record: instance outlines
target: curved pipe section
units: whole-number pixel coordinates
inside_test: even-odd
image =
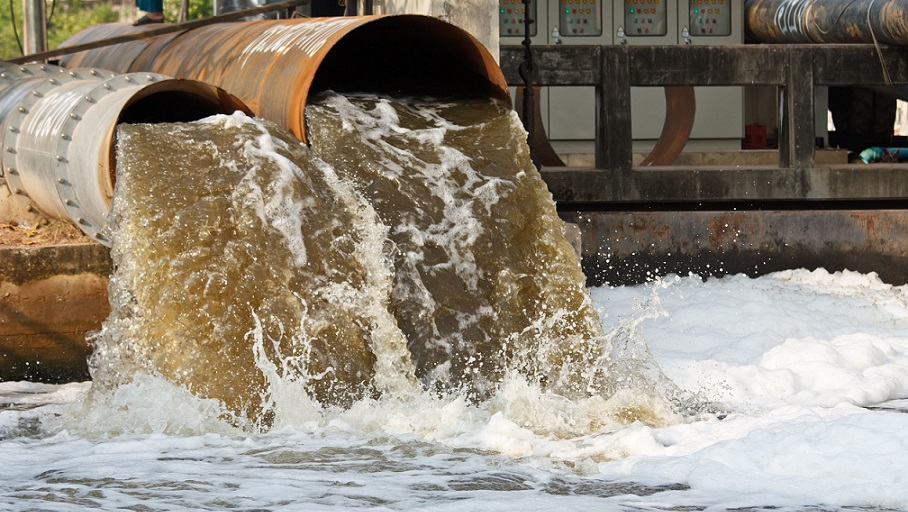
[[[649,154],[641,161],[640,166],[670,166],[682,151],[690,137],[695,117],[696,107],[696,100],[693,86],[665,86],[664,91],[666,106],[666,113],[661,134],[656,144]]]
[[[749,38],[761,43],[818,43],[871,44],[875,41],[881,44],[898,45],[908,45],[908,3],[902,0],[746,0],[745,5],[745,25]]]
[[[54,66],[30,65],[0,74],[0,126],[4,151],[0,155],[0,164],[10,189],[17,201],[31,202],[46,214],[70,219],[86,234],[102,244],[111,245],[104,232],[115,182],[115,127],[122,122],[185,122],[221,113],[250,110],[237,99],[212,86],[198,82],[174,79],[154,73],[134,73],[118,75],[110,71],[82,68],[68,70]]]
[[[183,32],[176,36],[139,41],[77,53],[63,60],[65,66],[105,66],[116,70],[149,71],[176,77],[198,80],[218,86],[240,98],[260,117],[266,118],[291,131],[301,140],[306,141],[305,106],[315,94],[326,90],[416,95],[458,95],[510,100],[506,82],[495,60],[481,44],[466,32],[448,23],[427,16],[395,15],[257,21],[208,25]],[[100,25],[79,33],[63,45],[74,44],[135,32],[141,29],[122,25]]]

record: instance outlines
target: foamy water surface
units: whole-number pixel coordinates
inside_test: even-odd
[[[113,211],[111,315],[94,339],[93,382],[55,386],[21,382],[0,382],[0,510],[52,510],[541,510],[908,509],[908,288],[887,286],[872,275],[795,270],[753,279],[738,275],[712,280],[672,276],[641,286],[588,290],[549,193],[529,159],[522,129],[511,110],[485,101],[445,102],[327,95],[310,109],[312,149],[271,125],[241,116],[216,116],[198,123],[121,127],[118,142],[118,178]]]
[[[741,276],[710,279],[670,277],[648,285],[592,290],[606,334],[617,330],[644,344],[677,386],[715,404],[711,412],[674,419],[661,427],[619,422],[620,396],[611,402],[567,401],[543,392],[514,376],[489,401],[475,404],[457,395],[424,394],[359,401],[348,409],[324,407],[300,397],[279,426],[254,435],[217,420],[217,403],[201,400],[161,378],[141,378],[119,388],[108,403],[86,404],[89,382],[55,386],[17,382],[0,384],[0,510],[335,510],[359,508],[386,510],[717,510],[737,508],[795,510],[908,510],[908,403],[908,288],[887,286],[872,275],[795,270],[753,279]]]

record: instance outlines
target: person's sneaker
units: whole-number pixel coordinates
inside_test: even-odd
[[[134,22],[132,26],[140,26],[148,24],[163,23],[165,19],[152,19],[145,15],[141,16],[136,22]]]

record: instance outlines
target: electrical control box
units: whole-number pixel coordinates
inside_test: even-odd
[[[679,45],[679,30],[677,22],[678,2],[687,0],[613,0],[613,9],[614,23],[612,29],[615,35],[615,44],[654,45]]]
[[[697,141],[712,141],[712,146],[724,149],[740,149],[740,141],[744,136],[744,88],[739,86],[695,87],[696,113],[690,139]],[[680,44],[693,45],[721,45],[742,44],[744,33],[743,0],[678,0],[680,6],[677,23],[681,28]]]
[[[731,0],[689,0],[688,11],[688,22],[689,32],[692,36],[713,37],[732,36],[732,11]]]
[[[549,15],[558,22],[549,31],[549,44],[575,45],[603,45],[612,44],[611,29],[611,9],[609,3],[615,0],[549,0]],[[595,87],[550,87],[548,98],[549,123],[546,131],[558,151],[558,141],[590,141],[595,139]]]
[[[679,2],[688,0],[616,0],[613,5],[615,22],[615,44],[638,45],[678,45],[680,32],[677,21],[678,17]],[[631,130],[636,152],[646,151],[661,134],[666,109],[663,87],[631,87]]]
[[[719,45],[742,44],[744,31],[743,12],[743,0],[677,0],[687,7],[678,12],[678,24],[686,34],[681,37],[681,44],[706,45]]]
[[[667,4],[672,0],[623,0],[623,26],[625,35],[632,37],[659,36],[666,36],[668,31]],[[618,0],[616,4],[620,5],[622,0]]]
[[[562,37],[594,37],[601,36],[603,31],[601,9],[602,3],[609,0],[557,0],[561,3],[558,10],[559,30]]]
[[[538,29],[530,33],[531,44],[589,44],[596,45],[611,44],[611,0],[534,0],[530,5],[530,12]],[[591,147],[591,142],[595,137],[595,89],[591,87],[545,87],[538,96],[543,126],[549,138],[554,141],[571,140],[583,141]],[[523,28],[518,32],[513,30],[517,24],[509,20],[519,17],[513,12],[514,6],[524,10],[525,5],[518,0],[512,5],[509,0],[499,0],[499,23],[501,44],[520,45],[524,39]]]
[[[499,0],[499,33],[501,38],[514,37],[519,37],[523,38],[525,35],[525,21],[527,10],[527,6],[520,0]],[[532,1],[529,6],[530,17],[537,22],[530,25],[530,37],[537,36],[539,24],[537,14],[539,1]]]

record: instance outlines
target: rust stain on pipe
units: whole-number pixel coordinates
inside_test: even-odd
[[[152,39],[143,39],[64,56],[60,60],[60,65],[67,68],[77,68],[92,67],[109,70],[122,74],[128,73],[132,71],[134,61],[154,42],[158,44],[163,41],[169,41],[180,34],[174,33]],[[61,48],[115,37],[130,34],[140,33],[149,30],[150,25],[135,27],[125,24],[109,23],[92,26],[70,37],[60,45]],[[87,65],[88,61],[96,64]]]
[[[95,62],[104,62],[108,68],[150,71],[180,78],[199,80],[222,88],[240,98],[258,115],[288,129],[306,142],[305,107],[312,95],[329,89],[341,92],[365,92],[419,95],[457,95],[492,98],[509,101],[507,85],[495,60],[481,44],[466,32],[450,24],[427,16],[396,15],[259,21],[210,25],[148,41],[138,41],[76,54],[61,62],[66,66],[93,66]],[[72,44],[128,32],[136,28],[120,25],[91,27],[73,37]],[[114,64],[110,59],[123,59]]]

